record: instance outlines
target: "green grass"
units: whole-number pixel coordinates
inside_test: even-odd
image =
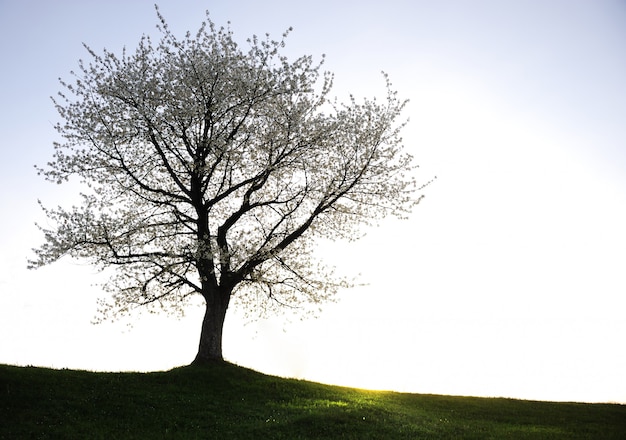
[[[0,365],[0,439],[315,439],[626,439],[626,405],[559,403],[411,394],[358,390],[274,377],[225,363],[204,367],[187,367],[159,373],[98,373]]]

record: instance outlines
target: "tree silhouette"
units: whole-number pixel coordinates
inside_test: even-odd
[[[252,308],[266,304],[289,305],[324,302],[346,283],[312,260],[312,245],[316,237],[354,237],[355,226],[388,215],[405,216],[418,201],[411,156],[402,150],[398,118],[406,102],[398,99],[386,75],[387,95],[385,101],[350,99],[346,105],[328,99],[333,77],[306,55],[291,61],[281,54],[288,31],[281,40],[250,38],[246,52],[239,47],[229,29],[217,28],[208,15],[197,33],[176,39],[157,8],[161,38],[156,46],[144,35],[134,53],[117,56],[105,49],[101,55],[86,46],[91,58],[88,64],[81,61],[71,83],[61,80],[63,92],[53,99],[62,121],[55,126],[64,141],[55,144],[54,159],[38,172],[49,181],[60,183],[76,176],[85,186],[81,205],[68,208],[43,208],[53,227],[40,227],[46,239],[29,264],[32,268],[52,263],[65,255],[86,259],[102,270],[111,266],[117,270],[105,287],[110,294],[101,311],[106,316],[122,315],[141,305],[181,309],[193,295],[202,295],[206,308],[195,364],[222,360],[222,327],[232,297]]]

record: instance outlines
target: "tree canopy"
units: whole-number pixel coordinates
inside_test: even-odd
[[[46,239],[29,265],[37,267],[54,262],[65,255],[90,261],[97,267],[117,269],[105,287],[111,294],[103,313],[116,315],[140,306],[183,307],[192,295],[202,295],[207,308],[197,361],[221,360],[221,329],[231,297],[252,308],[326,301],[344,284],[311,257],[315,238],[354,238],[357,226],[388,215],[405,216],[419,200],[411,156],[402,148],[400,116],[407,102],[398,98],[385,74],[387,93],[385,100],[350,98],[346,104],[329,98],[334,78],[308,55],[290,61],[283,53],[288,30],[280,41],[251,37],[245,50],[236,43],[231,30],[215,26],[208,14],[197,33],[176,38],[157,9],[161,39],[156,45],[145,35],[132,55],[124,50],[120,56],[106,50],[100,54],[85,45],[91,61],[81,62],[71,81],[61,81],[62,91],[53,99],[61,120],[55,127],[63,140],[56,144],[53,159],[38,171],[49,181],[61,183],[76,177],[86,186],[79,205],[68,208],[43,208],[53,227],[40,227]]]

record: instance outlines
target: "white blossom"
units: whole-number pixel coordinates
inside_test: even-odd
[[[258,309],[268,304],[292,306],[329,300],[338,289],[349,284],[312,260],[312,244],[317,236],[355,239],[358,224],[369,224],[387,215],[406,216],[418,200],[411,156],[403,150],[400,132],[404,124],[399,118],[406,102],[398,98],[386,74],[387,99],[339,102],[329,99],[334,77],[307,55],[291,61],[281,54],[288,31],[280,41],[250,37],[247,51],[237,45],[230,30],[216,27],[208,17],[197,33],[177,40],[160,15],[162,38],[156,46],[148,37],[142,38],[135,52],[116,55],[105,50],[101,55],[85,45],[91,58],[88,63],[81,61],[72,81],[60,81],[64,90],[53,99],[62,121],[56,127],[64,141],[55,144],[54,159],[39,172],[53,183],[77,177],[88,186],[81,205],[69,208],[43,208],[54,226],[41,228],[46,238],[30,265],[35,268],[55,261],[65,255],[87,259],[100,268],[117,268],[106,289],[113,294],[104,311],[115,314],[148,305],[181,308],[193,293],[206,297],[219,290],[237,298],[237,302]]]

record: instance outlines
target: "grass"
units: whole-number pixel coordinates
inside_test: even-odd
[[[559,403],[379,392],[344,388],[269,376],[230,364],[225,363],[204,367],[185,367],[166,372],[144,373],[98,373],[0,365],[0,439],[305,439],[622,439],[626,438],[626,405]]]

